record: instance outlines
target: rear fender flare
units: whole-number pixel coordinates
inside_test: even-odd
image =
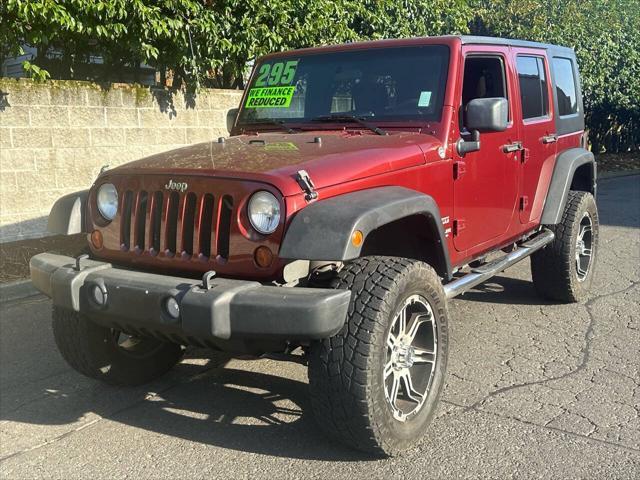
[[[545,225],[553,225],[558,224],[561,220],[569,192],[574,182],[574,177],[577,170],[584,165],[589,165],[589,170],[590,176],[586,187],[589,192],[596,195],[596,178],[597,172],[595,158],[593,153],[583,148],[571,148],[559,154],[556,161],[545,203],[541,219],[541,223]]]

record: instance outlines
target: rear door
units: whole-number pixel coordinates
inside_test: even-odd
[[[509,124],[504,132],[483,132],[480,136],[480,150],[461,157],[456,154],[454,173],[454,245],[457,251],[481,250],[484,244],[504,234],[508,229],[512,221],[517,200],[520,167],[517,153],[505,147],[518,141],[517,128],[513,120],[514,104],[517,97],[509,60],[509,48],[500,46],[470,45],[463,48],[464,66],[461,92],[462,102],[460,110],[461,116],[466,104],[473,99],[499,97],[507,98],[509,105]],[[461,119],[461,129],[463,136],[468,139],[463,122]]]
[[[516,117],[516,122],[523,148],[520,159],[522,166],[520,191],[518,204],[520,224],[534,224],[540,219],[555,161],[557,137],[555,127],[549,67],[545,51],[537,49],[512,48],[513,62],[516,67],[518,79],[519,113]]]

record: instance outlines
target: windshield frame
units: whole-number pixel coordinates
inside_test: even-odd
[[[412,118],[364,117],[366,121],[380,128],[421,129],[425,128],[430,129],[438,125],[443,121],[446,107],[450,106],[449,100],[452,87],[450,79],[455,61],[452,45],[441,38],[436,42],[426,38],[418,39],[411,39],[391,40],[368,42],[295,50],[273,53],[260,57],[255,63],[245,89],[236,118],[232,134],[256,131],[282,130],[282,128],[271,124],[270,120],[284,120],[286,126],[302,131],[309,130],[343,130],[347,128],[366,129],[361,125],[355,122],[346,121],[318,122],[311,119],[281,118],[264,118],[254,122],[246,122],[242,119],[249,90],[261,66],[266,62],[271,62],[275,60],[325,55],[344,52],[401,49],[436,46],[446,49],[446,57],[443,63],[443,77],[438,114],[429,118]],[[336,115],[342,114],[336,111]]]

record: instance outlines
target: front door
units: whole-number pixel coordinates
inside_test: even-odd
[[[520,223],[525,224],[535,223],[540,219],[548,186],[554,169],[556,150],[556,135],[551,98],[549,68],[543,51],[519,48],[512,50],[518,76],[518,86],[520,101],[517,106],[520,111],[516,117],[523,148],[521,156],[522,168],[520,196],[518,204]]]
[[[513,219],[518,196],[519,168],[518,152],[505,147],[517,143],[517,127],[513,122],[515,82],[511,81],[514,75],[506,75],[510,67],[508,47],[483,47],[479,52],[477,46],[463,47],[464,67],[461,116],[467,103],[476,98],[505,97],[509,103],[509,124],[504,132],[483,132],[480,136],[480,150],[454,159],[454,244],[457,251],[471,250],[470,254],[480,250],[484,244],[500,236],[506,232]],[[463,120],[460,131],[465,132]]]

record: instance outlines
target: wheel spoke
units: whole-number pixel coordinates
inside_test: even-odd
[[[385,366],[384,368],[383,377],[386,380],[389,375],[393,372],[393,361],[391,360],[389,360]]]
[[[408,340],[409,338],[412,343],[417,333],[418,329],[423,322],[429,321],[431,317],[431,313],[422,313],[420,314],[414,314],[411,316],[410,325],[407,334]]]
[[[407,310],[405,306],[400,313],[398,320],[399,332],[398,331],[399,336],[401,336],[406,332],[407,322]]]
[[[400,387],[400,377],[398,376],[394,376],[393,381],[391,388],[391,392],[389,394],[389,398],[390,402],[393,407],[393,408],[397,409],[396,403]]]
[[[407,370],[402,377],[404,384],[407,396],[412,400],[418,403],[422,402],[423,395],[417,391],[414,387],[412,382],[411,373]]]
[[[592,250],[589,248],[583,248],[582,253],[582,255],[590,257],[592,254]]]
[[[418,364],[433,363],[435,362],[435,358],[436,356],[434,351],[427,350],[414,347],[414,364]]]
[[[392,349],[393,349],[397,341],[397,337],[390,332],[389,333],[387,339],[387,346]]]

